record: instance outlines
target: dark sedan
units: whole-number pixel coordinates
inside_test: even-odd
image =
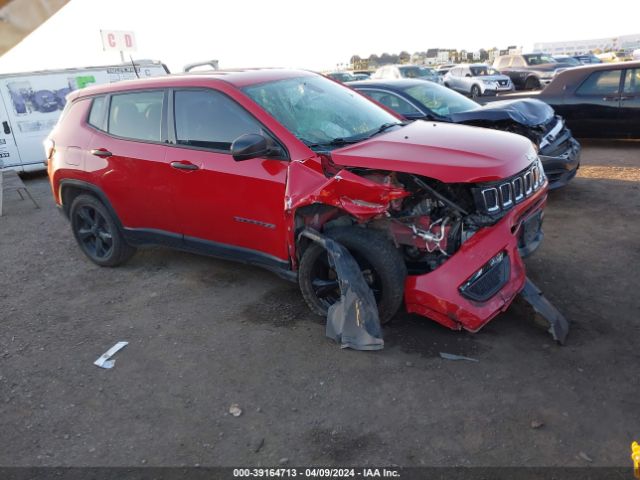
[[[552,189],[566,185],[568,181],[574,177],[579,166],[580,146],[565,126],[563,119],[555,115],[553,109],[544,103],[536,100],[526,100],[496,101],[486,106],[482,106],[470,99],[445,87],[433,83],[410,79],[388,80],[352,82],[349,86],[408,119],[413,120],[431,120],[464,124],[508,131],[526,136],[536,144]]]
[[[631,62],[607,63],[587,65],[562,72],[541,92],[535,97],[551,105],[558,114],[564,117],[575,135],[579,137],[640,138],[640,60]]]

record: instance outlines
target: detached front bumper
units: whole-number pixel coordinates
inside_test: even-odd
[[[459,250],[442,265],[430,273],[408,277],[405,286],[405,300],[407,311],[430,318],[449,328],[457,330],[464,329],[475,333],[494,317],[508,308],[517,294],[523,289],[526,279],[525,269],[521,256],[523,236],[533,241],[542,237],[535,235],[524,235],[525,225],[535,217],[541,218],[541,213],[546,201],[547,189],[543,188],[526,202],[515,207],[495,225],[483,228],[463,244]],[[481,269],[487,273],[477,276]],[[473,286],[469,292],[470,280]]]

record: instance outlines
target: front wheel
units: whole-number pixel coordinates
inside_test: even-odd
[[[479,86],[477,85],[473,85],[470,92],[471,96],[471,98],[477,98],[481,96],[482,94]]]
[[[541,85],[539,80],[535,77],[530,77],[526,80],[525,85],[525,89],[528,90],[536,90],[541,88]]]
[[[135,248],[127,244],[115,220],[103,203],[93,196],[89,195],[78,195],[71,204],[70,217],[72,230],[78,244],[85,255],[93,262],[101,266],[117,266],[128,260],[135,252]]]
[[[383,233],[369,229],[357,227],[334,228],[324,234],[345,247],[351,254],[361,268],[365,280],[371,289],[378,305],[380,323],[386,323],[395,315],[402,304],[406,274],[406,267],[401,254]],[[340,291],[336,272],[330,267],[326,250],[320,244],[312,243],[302,255],[298,275],[299,285],[304,298],[311,310],[318,315],[326,316],[329,308],[340,299]]]

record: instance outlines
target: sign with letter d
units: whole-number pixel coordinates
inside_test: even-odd
[[[124,52],[131,51],[136,51],[136,43],[134,31],[105,30],[101,30],[103,50],[108,51],[112,50]]]

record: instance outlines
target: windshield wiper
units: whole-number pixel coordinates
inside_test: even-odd
[[[340,138],[335,138],[327,142],[313,142],[306,140],[302,139],[303,143],[310,148],[325,147],[340,146],[352,144],[356,143],[363,140],[363,138],[342,138],[338,137]]]
[[[392,122],[390,123],[385,123],[381,125],[378,129],[371,134],[364,138],[370,138],[387,130],[392,127],[397,126],[404,126],[407,124],[404,122]]]
[[[370,138],[385,131],[390,128],[396,126],[404,126],[408,124],[405,122],[394,122],[390,123],[386,123],[382,125],[372,133],[368,135],[353,137],[345,137],[347,138],[339,137],[335,138],[327,142],[313,142],[305,139],[301,139],[309,148],[328,147],[332,147],[348,145],[357,143]]]

